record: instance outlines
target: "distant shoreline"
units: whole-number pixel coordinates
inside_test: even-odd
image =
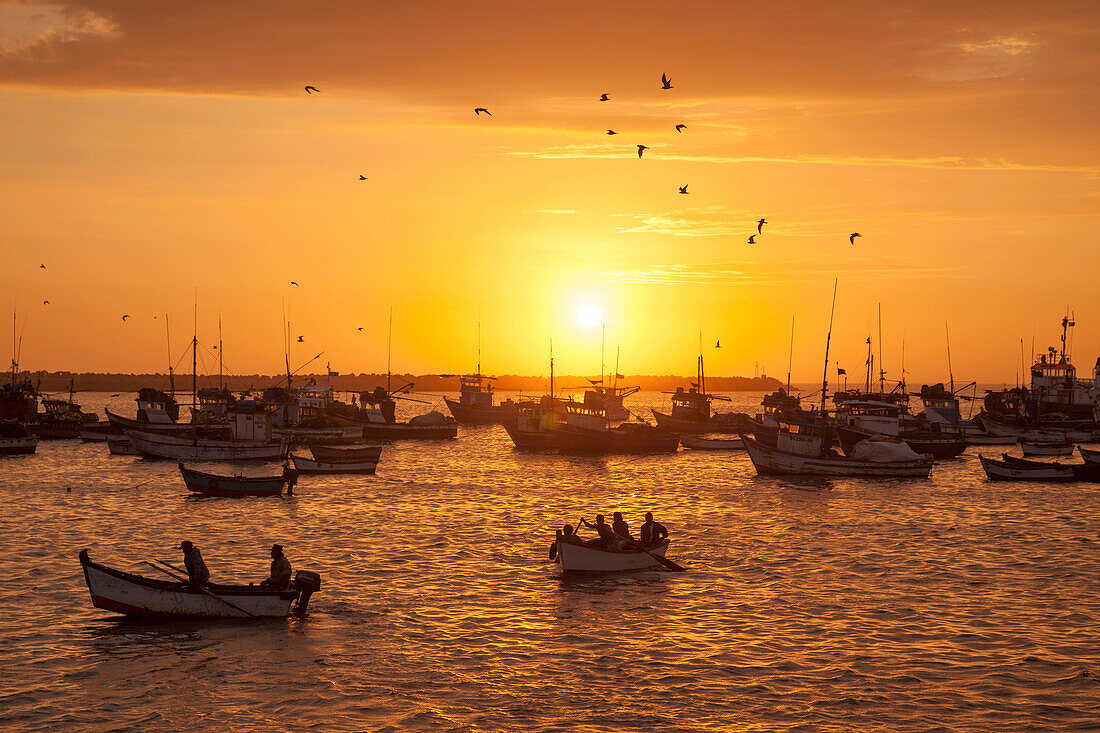
[[[167,374],[76,373],[62,372],[21,372],[18,379],[29,379],[45,392],[67,392],[72,382],[74,392],[135,392],[143,386],[169,390],[169,378]],[[774,377],[733,377],[707,376],[706,389],[712,392],[762,391],[771,392],[785,384]],[[627,375],[615,382],[622,387],[638,387],[647,391],[671,391],[679,387],[688,388],[695,378],[673,375]],[[459,391],[458,376],[395,374],[390,377],[393,387],[411,381],[418,391]],[[332,385],[337,391],[364,391],[386,385],[386,374],[337,374],[330,377]],[[273,386],[285,386],[285,375],[256,375],[224,376],[222,382],[231,391],[258,390]],[[547,392],[549,385],[546,376],[499,375],[495,381],[496,388],[501,391]],[[580,388],[588,385],[600,376],[555,375],[555,390]],[[293,385],[300,386],[307,384],[311,379],[320,384],[329,378],[322,374],[305,374],[293,376]],[[191,378],[189,374],[175,374],[174,378],[175,392],[190,392]],[[218,386],[217,375],[200,375],[197,380],[199,389]]]

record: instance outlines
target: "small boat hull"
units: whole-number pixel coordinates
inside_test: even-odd
[[[980,462],[988,478],[994,480],[1061,482],[1067,482],[1075,480],[1075,473],[1072,467],[1055,464],[1043,465],[1036,465],[1031,462],[1027,464],[993,459],[979,455]]]
[[[188,489],[193,492],[208,496],[228,497],[245,496],[281,496],[287,481],[283,476],[266,477],[224,476],[206,473],[187,468],[181,465],[180,472]]]
[[[35,453],[39,438],[35,436],[23,437],[0,438],[0,455],[26,455]]]
[[[698,450],[716,450],[725,451],[744,450],[745,446],[744,441],[739,438],[733,439],[711,439],[685,435],[680,435],[680,442],[684,448]]]
[[[934,459],[941,460],[957,457],[965,451],[966,443],[964,438],[945,437],[941,438],[933,437],[913,437],[902,435],[897,437],[908,445],[915,453],[932,455]],[[846,454],[850,453],[853,448],[860,442],[869,438],[877,437],[875,433],[865,430],[861,430],[842,425],[838,425],[835,430]]]
[[[1100,450],[1088,449],[1078,446],[1078,450],[1086,464],[1095,465],[1100,465]]]
[[[80,439],[84,442],[106,442],[110,435],[117,435],[121,433],[111,424],[109,420],[93,423],[83,425],[80,429],[79,434]]]
[[[561,565],[563,572],[619,572],[649,569],[661,565],[650,553],[663,557],[667,550],[669,543],[668,539],[648,549],[648,552],[637,550],[622,552],[608,550],[560,540],[556,542],[556,561]]]
[[[80,555],[82,567],[93,605],[98,608],[136,617],[189,618],[248,618],[245,614],[185,584],[168,580],[157,580],[121,571],[89,561],[86,549]],[[249,586],[230,586],[212,585],[207,588],[219,597],[257,617],[286,617],[301,592],[293,588],[282,591],[263,590]]]
[[[310,443],[309,448],[314,460],[323,462],[336,463],[356,460],[378,462],[383,447],[374,445],[360,446],[333,446]]]
[[[1013,445],[1019,442],[1017,438],[1009,436],[996,436],[987,434],[981,435],[966,434],[965,439],[967,446],[1000,446]]]
[[[1072,442],[1044,443],[1038,443],[1025,441],[1021,443],[1022,452],[1024,456],[1071,456],[1075,447]]]
[[[302,474],[364,474],[373,475],[376,471],[377,459],[358,459],[329,462],[314,460],[292,454],[291,458],[296,469]]]
[[[926,478],[930,475],[933,464],[932,457],[923,457],[917,460],[889,462],[879,462],[851,459],[833,453],[822,456],[808,456],[768,446],[756,440],[742,436],[754,466],[760,475],[798,475],[828,477],[907,478]]]
[[[108,448],[111,455],[132,456],[141,456],[128,436],[124,435],[113,435],[108,437],[107,442]]]
[[[287,442],[213,440],[204,438],[192,439],[169,435],[163,435],[127,429],[126,434],[130,439],[134,447],[143,458],[152,459],[187,461],[275,461],[285,458],[287,451]]]
[[[555,446],[561,453],[578,454],[646,454],[675,453],[679,445],[679,436],[647,425],[624,424],[614,429],[596,430],[565,424],[551,432]]]
[[[482,406],[463,405],[460,401],[445,397],[444,401],[456,421],[464,425],[482,425],[502,423],[515,418],[517,411],[515,403],[509,400],[496,405]]]

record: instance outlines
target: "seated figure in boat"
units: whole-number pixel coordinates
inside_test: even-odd
[[[616,549],[619,542],[613,529],[606,523],[604,515],[598,514],[594,525],[589,523],[584,519],[581,520],[586,527],[596,530],[599,536],[591,540],[586,541],[585,544],[589,546],[604,549]]]
[[[183,551],[184,557],[184,565],[187,570],[189,582],[196,587],[209,584],[210,573],[206,565],[198,548],[194,546],[192,541],[186,540],[180,543],[179,549]]]
[[[612,529],[617,537],[626,539],[631,543],[633,543],[633,538],[630,533],[628,524],[625,521],[621,512],[617,511],[613,513],[613,518]]]
[[[281,545],[275,544],[271,547],[270,553],[272,558],[270,576],[260,583],[260,587],[281,590],[286,588],[290,585],[293,573],[291,564],[285,556]]]
[[[655,521],[652,511],[645,514],[645,522],[640,529],[640,535],[641,545],[644,547],[654,546],[666,539],[669,535],[667,528],[662,524]]]

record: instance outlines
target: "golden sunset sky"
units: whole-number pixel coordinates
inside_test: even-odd
[[[296,365],[319,350],[338,372],[385,371],[388,309],[394,308],[393,369],[421,373],[475,369],[479,310],[486,372],[543,374],[551,321],[558,371],[595,374],[600,368],[600,327],[581,327],[575,313],[587,305],[605,313],[608,364],[620,345],[622,372],[692,374],[701,329],[711,374],[750,376],[757,361],[773,376],[786,376],[791,317],[795,317],[794,381],[819,381],[834,278],[839,280],[831,361],[861,375],[868,332],[877,339],[877,308],[883,308],[883,366],[896,379],[903,349],[911,382],[947,379],[944,322],[950,323],[955,380],[1014,381],[1021,348],[1054,346],[1066,308],[1076,313],[1075,362],[1088,373],[1100,349],[1100,159],[1100,3],[1092,2],[375,2],[0,2],[0,229],[5,257],[0,292],[17,310],[23,368],[136,372],[165,370],[164,315],[170,314],[174,356],[184,353],[197,303],[199,340],[215,344],[221,315],[227,368],[237,373],[281,371],[283,309],[292,321]],[[761,216],[769,220],[755,246],[746,242]]]

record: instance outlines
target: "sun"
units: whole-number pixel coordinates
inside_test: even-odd
[[[602,321],[603,315],[601,310],[597,307],[593,305],[584,305],[577,308],[576,313],[577,324],[584,328],[592,328],[599,325]]]

